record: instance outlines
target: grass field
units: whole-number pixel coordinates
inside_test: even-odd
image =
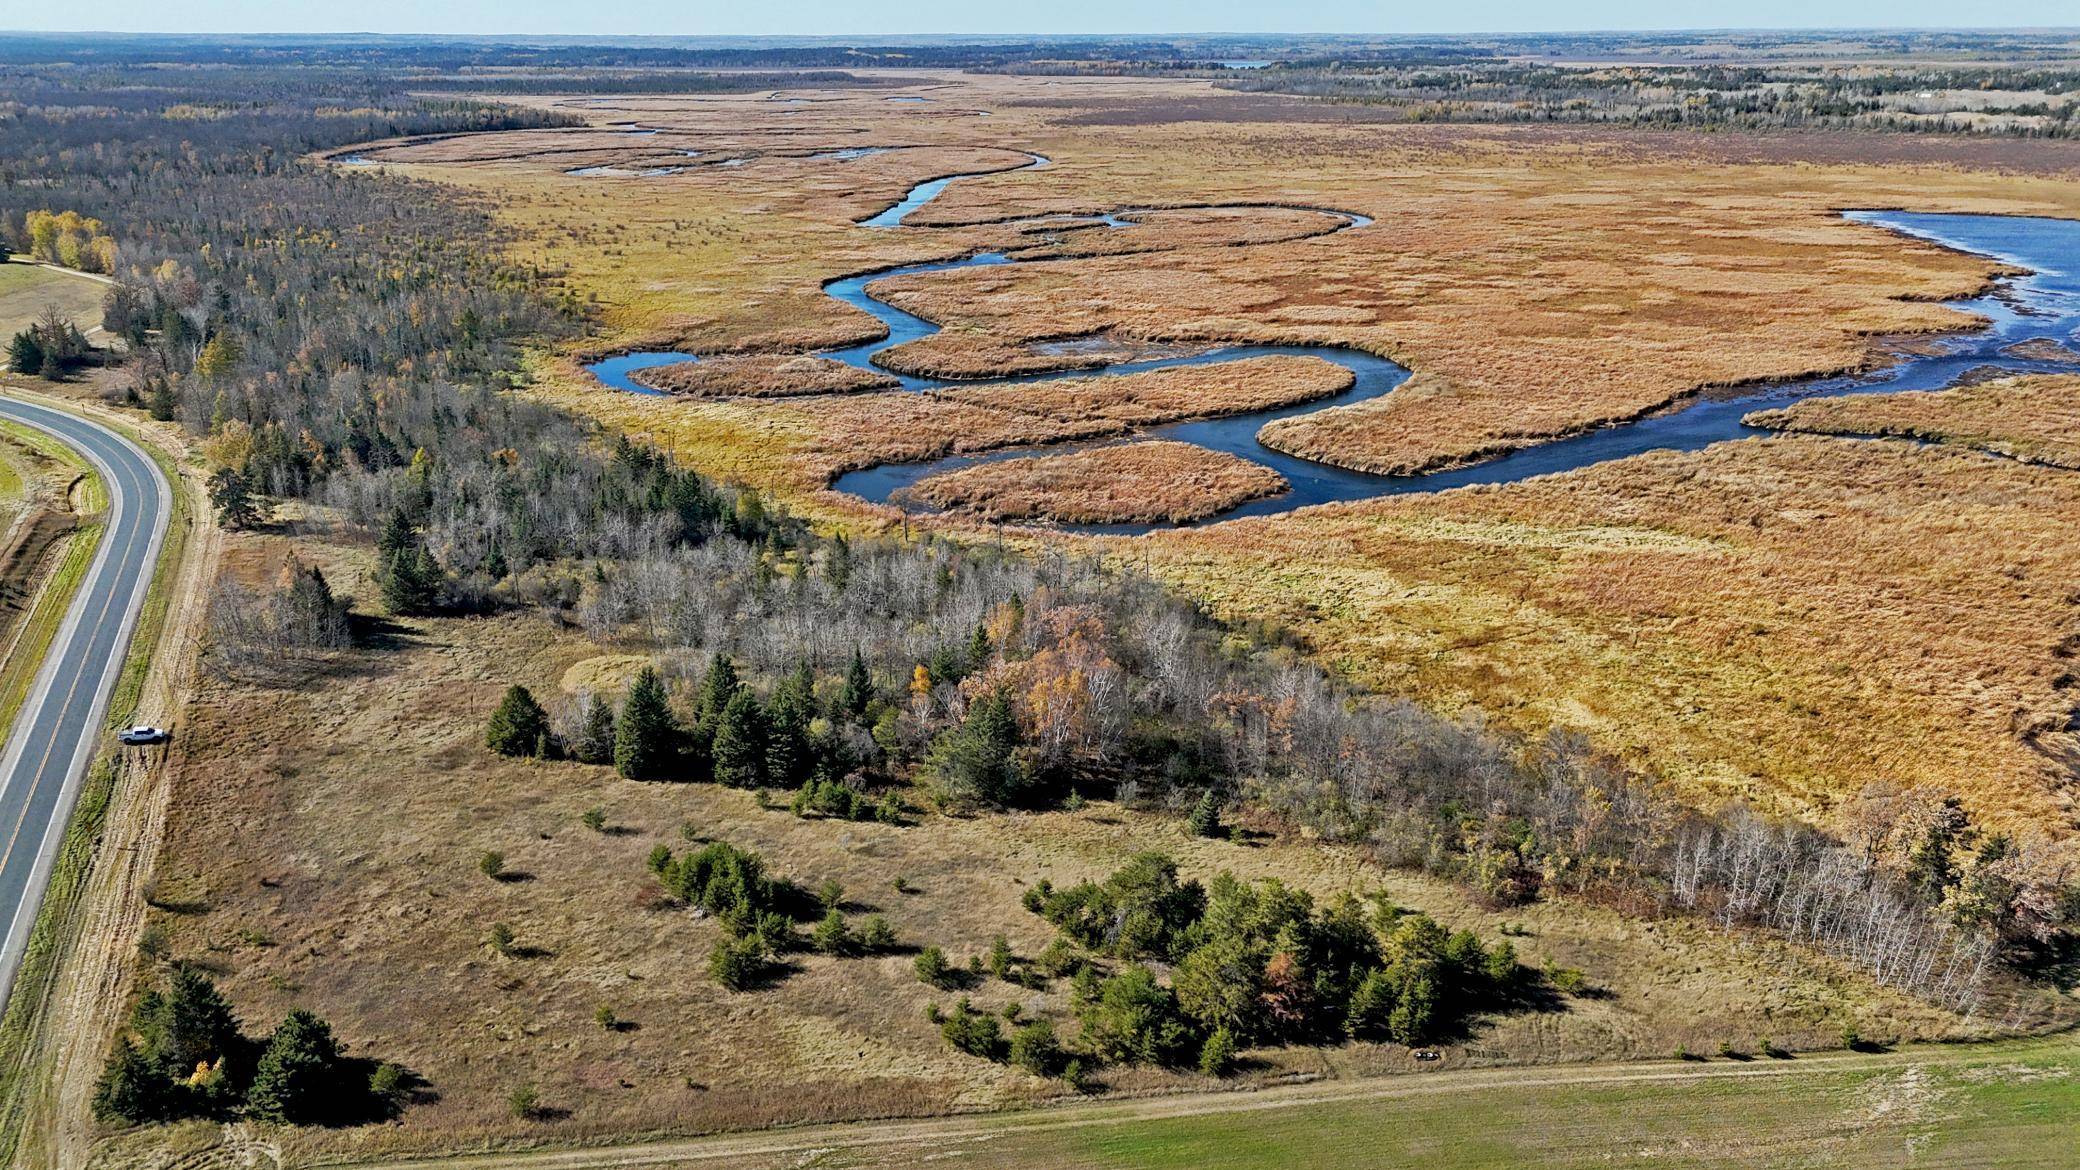
[[[2080,1046],[2067,1037],[1964,1049],[1927,1049],[1787,1061],[1699,1062],[1519,1071],[1507,1075],[1451,1073],[1345,1084],[1294,1084],[1246,1094],[1209,1094],[1071,1105],[999,1116],[880,1122],[568,1151],[375,1163],[379,1170],[587,1170],[822,1167],[838,1170],[953,1166],[965,1170],[1352,1170],[1643,1167],[1883,1170],[1919,1167],[2051,1168],[2071,1166],[2070,1119],[2080,1107]]]
[[[89,277],[42,266],[11,262],[0,264],[0,340],[7,338],[41,317],[48,306],[56,306],[60,312],[87,331],[100,325],[100,306],[106,287]]]
[[[1840,1072],[1759,1067],[1753,1076],[1687,1080],[1678,1067],[1602,1083],[1541,1085],[1536,1078],[1504,1084],[1441,1085],[1382,1100],[1335,1101],[1020,1133],[1016,1128],[948,1147],[847,1150],[841,1144],[818,1160],[820,1167],[946,1165],[986,1169],[1040,1166],[1097,1170],[1371,1170],[1384,1167],[1436,1167],[1445,1170],[1604,1167],[2062,1167],[2072,1165],[2071,1121],[2080,1114],[2080,1048],[2063,1039],[1960,1057],[1945,1054]]]

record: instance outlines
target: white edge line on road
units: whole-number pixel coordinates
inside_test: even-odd
[[[58,852],[68,832],[70,819],[91,758],[99,743],[101,727],[151,585],[171,516],[171,491],[158,464],[133,441],[101,423],[28,400],[8,396],[7,403],[95,427],[133,450],[146,466],[159,508],[147,545],[145,567],[132,587],[109,659],[101,665],[100,676],[83,735],[74,746],[65,781],[20,902],[10,912],[9,927],[0,942],[0,1011],[4,1011]],[[114,554],[115,540],[104,539],[62,624],[50,644],[31,691],[34,700],[17,713],[15,728],[27,727],[49,696],[49,687],[62,659],[61,648],[77,636],[90,588]],[[117,490],[113,465],[67,436],[39,427],[84,457],[102,473],[111,498],[106,533],[113,533],[118,512],[126,503]],[[4,756],[0,756],[0,777],[12,778],[26,747],[20,737],[11,735]]]

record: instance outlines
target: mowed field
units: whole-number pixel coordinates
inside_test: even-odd
[[[797,105],[760,95],[588,102],[587,117],[639,126],[472,136],[365,153],[413,174],[497,194],[517,252],[599,308],[589,353],[672,344],[704,352],[796,351],[871,338],[879,325],[818,291],[835,276],[995,248],[1054,260],[903,278],[876,292],[947,327],[897,357],[907,369],[1040,368],[1076,360],[1045,340],[1131,346],[1242,341],[1344,343],[1394,358],[1415,375],[1387,397],[1274,424],[1261,437],[1281,449],[1373,471],[1445,466],[1643,413],[1710,389],[1874,364],[1882,337],[1969,327],[1969,317],[1932,303],[1983,288],[1999,266],[1839,219],[1843,207],[2080,215],[2080,150],[2067,143],[1900,139],[1878,135],[1689,135],[1550,128],[1380,126],[1345,108],[1218,93],[1195,81],[918,76],[914,103],[836,90]],[[1476,709],[1531,734],[1567,726],[1713,800],[1735,797],[1820,818],[1874,779],[1955,790],[1978,816],[2024,832],[2068,833],[2074,824],[2068,661],[2080,613],[2058,582],[2077,552],[2064,473],[1956,453],[1803,438],[1644,458],[1508,488],[1343,506],[1100,547],[1149,565],[1230,617],[1276,615],[1357,676],[1449,709]],[[1007,416],[953,394],[867,393],[768,400],[643,398],[601,388],[566,353],[538,359],[536,392],[666,445],[705,470],[776,489],[797,509],[874,524],[898,515],[820,490],[848,466],[1093,434],[1089,415],[1047,403]],[[856,227],[924,177],[1004,169],[954,186],[895,231]],[[1168,206],[1111,239],[1016,218]],[[1375,217],[1371,226],[1325,235],[1321,207]],[[892,149],[844,160],[827,152],[864,145]],[[569,176],[580,165],[629,173]]]
[[[879,1123],[557,1153],[552,1164],[570,1170],[641,1166],[685,1170],[723,1165],[769,1170],[812,1164],[821,1167],[1108,1170],[1257,1170],[1272,1166],[1324,1170],[1436,1167],[1446,1170],[1507,1170],[1518,1167],[1878,1168],[1923,1167],[2049,1168],[2070,1166],[2069,1119],[2080,1106],[2080,1050],[2066,1037],[1953,1051],[1931,1050],[1714,1066],[1663,1064],[1625,1067],[1427,1075],[1390,1082],[1288,1086],[1246,1095],[1197,1096],[1061,1107],[995,1118]],[[524,1170],[535,1160],[463,1158],[454,1170],[481,1170],[494,1164]],[[452,1163],[400,1162],[385,1170],[425,1170]]]
[[[10,262],[0,264],[0,342],[42,317],[47,307],[53,306],[86,331],[98,327],[100,307],[106,287],[92,278],[37,265]]]

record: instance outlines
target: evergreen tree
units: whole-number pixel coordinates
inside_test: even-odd
[[[577,760],[590,764],[609,764],[614,762],[615,742],[615,715],[612,705],[598,695],[589,695],[585,698],[580,731],[570,750]]]
[[[208,482],[208,493],[220,524],[231,529],[245,529],[258,524],[263,518],[261,510],[251,491],[250,486],[244,474],[234,468],[224,467],[213,473]]]
[[[986,623],[978,622],[970,638],[967,648],[967,669],[971,673],[982,669],[988,662],[993,652],[994,648]]]
[[[629,779],[648,780],[661,778],[672,762],[675,728],[664,687],[654,667],[645,666],[631,684],[615,728],[613,760],[618,772]]]
[[[765,784],[768,742],[765,715],[755,695],[740,688],[728,702],[717,721],[712,747],[712,769],[715,782],[744,789]]]
[[[39,375],[45,364],[44,350],[33,327],[21,330],[13,335],[8,347],[8,364],[14,372],[27,375]]]
[[[993,692],[972,702],[962,724],[938,735],[926,757],[925,769],[941,801],[957,808],[977,805],[1000,806],[1016,803],[1028,794],[1031,773],[1017,755],[1022,737],[1009,700],[1002,692]]]
[[[118,1039],[96,1084],[92,1107],[95,1118],[104,1122],[135,1124],[162,1119],[172,1112],[172,1084],[164,1073],[154,1068],[126,1034]]]
[[[711,661],[702,682],[696,705],[696,718],[698,722],[713,727],[734,698],[743,690],[743,684],[730,655],[719,652]]]
[[[492,751],[509,756],[537,755],[537,747],[548,733],[547,715],[525,686],[512,685],[490,718],[486,732],[486,744]]]
[[[1221,802],[1215,791],[1209,788],[1202,796],[1186,821],[1187,831],[1193,836],[1211,838],[1224,837],[1226,833],[1220,821]]]
[[[144,1057],[166,1077],[186,1081],[200,1066],[213,1064],[242,1046],[236,1015],[210,980],[191,967],[176,967],[166,993],[149,993],[139,1004],[133,1025]]]
[[[392,559],[399,553],[416,546],[418,539],[415,526],[407,509],[400,504],[390,512],[378,537],[377,547],[380,560],[386,562]]]
[[[378,583],[387,608],[394,614],[406,615],[431,613],[438,605],[445,575],[438,562],[414,534],[411,545],[394,554],[378,574]]]
[[[824,577],[834,591],[843,592],[851,576],[852,560],[850,546],[841,533],[834,537],[827,547],[824,568]]]
[[[856,720],[863,719],[874,699],[874,691],[872,677],[858,648],[855,648],[840,698],[841,710]]]
[[[151,417],[158,421],[172,421],[178,412],[178,397],[169,379],[162,376],[154,376],[150,381],[146,399],[146,407]]]
[[[341,1052],[328,1024],[308,1010],[294,1010],[279,1024],[259,1061],[245,1102],[248,1115],[266,1120],[296,1124],[318,1121],[339,1110],[341,1102]]]
[[[768,730],[767,773],[769,782],[790,787],[802,785],[814,773],[815,755],[811,734],[811,724],[815,713],[814,676],[807,662],[803,661],[774,691],[766,706]]]

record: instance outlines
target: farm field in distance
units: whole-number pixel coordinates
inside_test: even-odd
[[[0,1170],[787,1168],[1992,1167],[2061,1166],[2080,1112],[2080,36],[2063,31],[1304,36],[519,36],[0,34],[0,196],[0,287],[6,380],[148,444],[179,498],[141,644],[100,729],[50,897],[21,896],[26,976],[0,1009]],[[67,615],[38,577],[67,580],[135,508],[33,434],[0,432],[0,632],[34,647]],[[0,669],[0,723],[30,666]]]

